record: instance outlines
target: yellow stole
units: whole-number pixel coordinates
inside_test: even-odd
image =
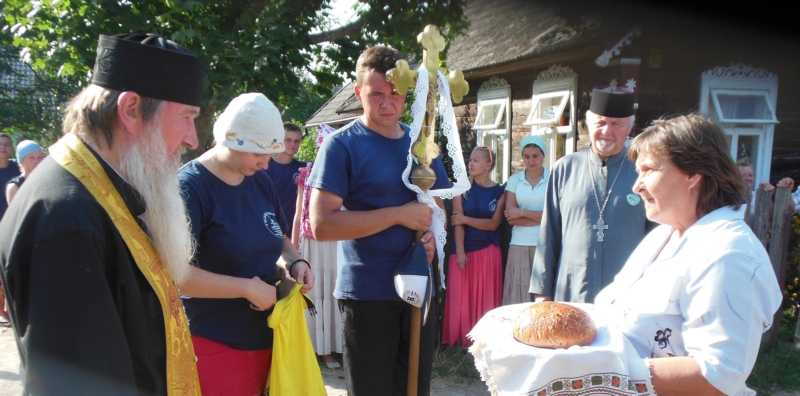
[[[95,157],[77,136],[68,133],[55,144],[49,148],[49,152],[58,163],[82,183],[108,214],[125,242],[139,268],[159,298],[165,325],[167,356],[166,366],[168,395],[200,395],[200,390],[193,347],[186,317],[184,313],[177,288],[169,273],[164,268],[157,252],[146,235],[137,223],[120,195]]]

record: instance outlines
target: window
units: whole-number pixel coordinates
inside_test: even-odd
[[[533,84],[532,89],[531,110],[524,124],[532,126],[531,134],[543,136],[548,148],[544,163],[545,167],[550,168],[560,158],[575,151],[577,130],[576,107],[575,93],[577,89],[577,74],[569,67],[558,65],[553,65],[539,74]]]
[[[762,91],[734,90],[711,89],[711,95],[717,120],[722,123],[754,124],[777,123],[774,110],[766,92]]]
[[[501,98],[499,99],[479,101],[478,106],[478,111],[473,129],[497,129],[505,120],[505,110],[507,98]]]
[[[734,64],[727,67],[714,68],[703,73],[701,89],[700,112],[717,120],[723,127],[729,147],[731,157],[736,160],[748,157],[755,174],[755,185],[769,181],[774,131],[774,126],[779,122],[776,116],[776,109],[778,81],[776,76],[767,70],[739,64]]]
[[[558,91],[533,96],[532,101],[532,109],[524,125],[552,125],[556,126],[565,125],[569,122],[563,118],[564,110],[569,101],[570,91]]]
[[[473,128],[476,132],[476,145],[490,147],[496,155],[496,164],[491,176],[492,180],[501,183],[505,183],[509,176],[509,141],[511,120],[509,110],[511,106],[510,99],[510,88],[507,81],[497,76],[493,76],[482,84],[478,92],[478,108]]]

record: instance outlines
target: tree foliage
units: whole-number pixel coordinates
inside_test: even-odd
[[[330,9],[328,2],[320,0],[142,0],[3,0],[0,11],[3,25],[0,34],[3,45],[19,50],[23,59],[31,64],[44,85],[57,81],[71,96],[88,83],[99,35],[129,32],[154,32],[168,37],[202,57],[208,62],[203,113],[197,124],[202,147],[209,144],[210,127],[214,115],[239,93],[259,91],[281,106],[292,108],[300,107],[295,102],[313,96],[329,97],[333,87],[342,83],[344,76],[352,75],[357,57],[367,46],[377,43],[389,44],[410,55],[422,55],[414,39],[427,23],[438,24],[450,36],[458,34],[466,25],[463,15],[464,0],[362,0],[357,20],[340,29],[316,31],[326,27],[324,20]],[[1,124],[23,129],[30,122],[19,117]],[[310,76],[316,83],[304,81],[304,76]]]

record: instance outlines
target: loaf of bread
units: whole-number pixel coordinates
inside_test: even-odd
[[[513,332],[514,338],[518,341],[535,347],[554,348],[568,348],[575,345],[584,346],[588,345],[595,340],[597,332],[595,325],[590,316],[583,310],[568,304],[548,301],[531,305],[522,310],[516,317],[514,321]]]

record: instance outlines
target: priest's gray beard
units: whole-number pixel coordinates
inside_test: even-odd
[[[142,196],[146,205],[146,211],[143,216],[151,241],[158,252],[164,266],[179,286],[189,277],[190,261],[194,252],[193,239],[184,202],[180,194],[180,188],[177,177],[177,172],[181,164],[180,158],[182,149],[170,156],[167,151],[160,123],[156,116],[148,125],[144,134],[136,144],[120,154],[120,166],[122,175]]]

